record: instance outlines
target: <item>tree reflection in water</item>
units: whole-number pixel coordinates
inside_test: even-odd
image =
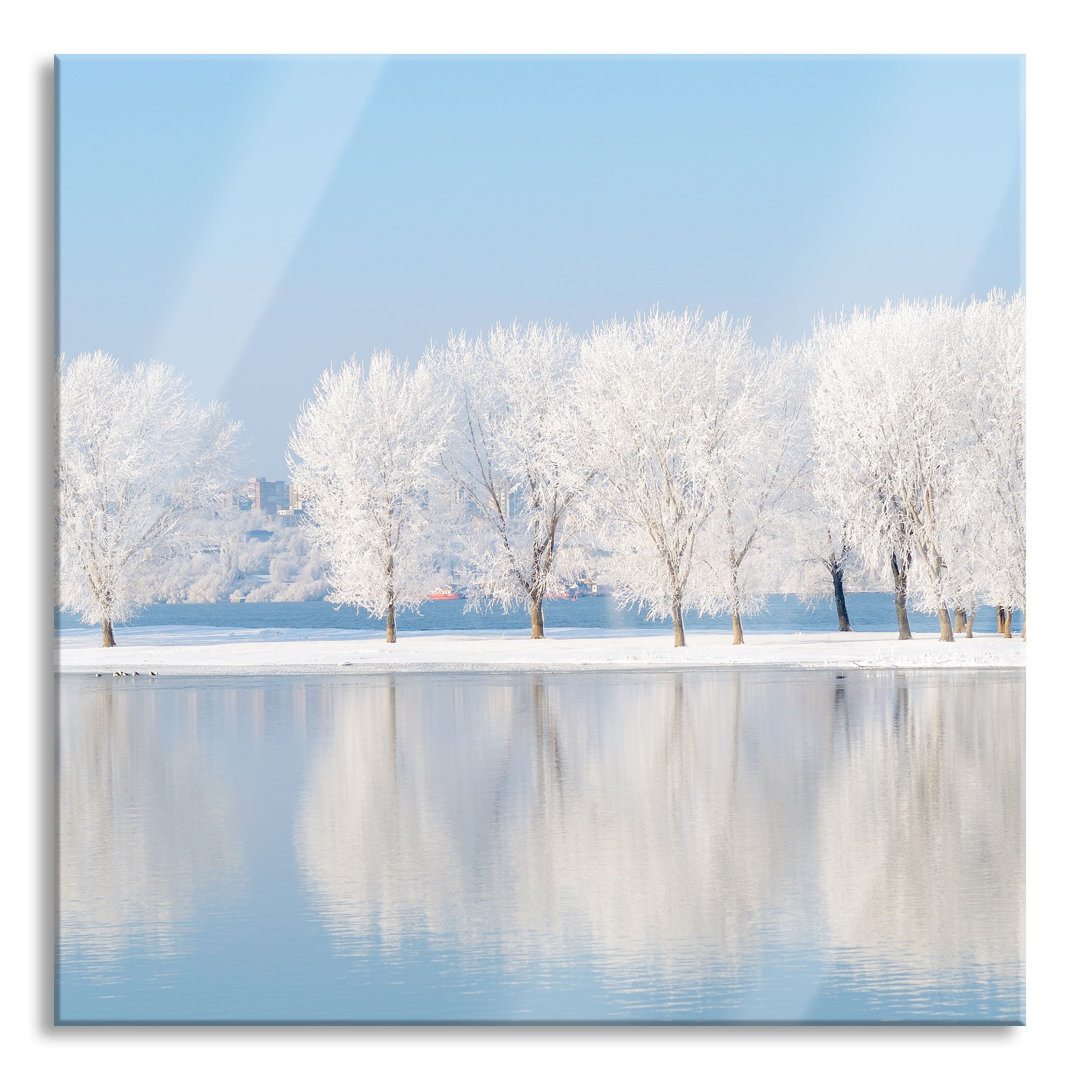
[[[645,1016],[729,1019],[1023,1017],[1024,687],[1016,673],[745,670],[728,671],[188,677],[137,681],[61,679],[58,748],[59,976],[74,1018],[458,1017],[507,1018],[576,1003],[561,1019]]]
[[[83,963],[103,977],[131,950],[162,956],[176,955],[188,949],[189,927],[203,896],[243,891],[244,859],[233,792],[227,772],[215,757],[217,717],[202,712],[197,693],[184,694],[160,710],[156,696],[140,686],[108,683],[76,702],[62,696],[57,748],[58,947],[66,955],[77,949]]]
[[[733,671],[720,673],[490,676],[479,678],[401,676],[342,685],[320,752],[310,764],[294,833],[298,858],[314,902],[344,952],[399,948],[409,935],[425,934],[459,948],[496,950],[509,963],[591,954],[603,967],[685,974],[690,970],[739,972],[779,940],[836,952],[863,969],[941,971],[975,963],[1014,970],[1023,954],[1023,688],[1014,681],[856,672],[833,675]]]

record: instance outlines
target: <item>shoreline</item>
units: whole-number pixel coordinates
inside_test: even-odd
[[[899,641],[894,632],[761,634],[747,637],[743,646],[732,645],[730,634],[700,633],[688,637],[687,646],[675,650],[669,630],[654,633],[556,629],[534,642],[525,630],[518,633],[465,631],[439,633],[419,631],[400,633],[396,644],[387,644],[380,633],[331,630],[242,629],[182,626],[125,628],[116,647],[102,648],[99,629],[62,630],[54,635],[54,666],[57,674],[111,674],[115,671],[166,674],[383,674],[403,672],[462,673],[685,670],[761,667],[781,669],[833,668],[854,670],[973,669],[1025,669],[1026,642],[988,633],[941,643],[935,633],[915,633],[911,641]]]

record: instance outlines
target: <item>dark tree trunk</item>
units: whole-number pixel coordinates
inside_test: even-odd
[[[733,634],[733,645],[740,645],[744,643],[743,630],[741,620],[741,616],[738,612],[733,612],[731,617]]]
[[[997,633],[1003,634],[1005,630],[1005,609],[999,606],[997,609]]]
[[[940,629],[939,641],[946,642],[954,642],[953,632],[948,609],[945,605],[938,608],[939,623]]]
[[[954,624],[953,628],[955,634],[963,631],[966,621],[966,613],[964,609],[958,607],[954,609]]]
[[[396,594],[395,581],[395,566],[393,552],[388,550],[385,556],[385,584],[387,601],[386,630],[386,643],[396,643],[396,621],[395,598]],[[387,544],[389,545],[390,537],[386,537]]]
[[[672,604],[672,613],[674,632],[674,645],[676,648],[685,646],[685,635],[682,610],[681,601],[674,601]]]
[[[838,630],[844,632],[850,632],[852,628],[849,620],[843,586],[843,568],[833,565],[830,569],[833,584],[834,598],[838,620]]]
[[[531,639],[542,639],[544,636],[544,626],[542,606],[542,599],[532,598],[529,606],[531,622]]]
[[[971,609],[968,613],[963,630],[966,638],[973,638],[973,625],[975,620],[976,606],[978,605],[973,604]]]
[[[1004,625],[1004,629],[1003,631],[1005,638],[1012,639],[1012,617],[1013,613],[1011,607],[1005,611]]]
[[[103,647],[115,647],[115,640],[111,620],[103,619],[102,624]]]
[[[894,553],[891,559],[891,564],[894,581],[894,596],[900,640],[911,640],[911,632],[906,608],[907,590],[906,570],[900,564]]]

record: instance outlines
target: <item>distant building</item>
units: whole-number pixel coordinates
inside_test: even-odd
[[[297,487],[285,480],[269,481],[262,477],[256,478],[252,477],[249,481],[247,496],[250,500],[250,508],[268,515],[280,515],[285,516],[294,515],[302,509],[302,503]]]
[[[277,514],[279,521],[285,525],[298,525],[304,516],[304,511],[302,506],[292,506],[287,509],[278,509]]]

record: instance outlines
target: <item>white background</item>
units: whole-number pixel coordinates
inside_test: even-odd
[[[143,2],[45,0],[33,6],[6,6],[0,50],[3,132],[0,322],[2,399],[3,565],[11,595],[3,619],[2,797],[4,830],[2,1068],[14,1077],[318,1076],[343,1071],[383,1075],[673,1076],[689,1071],[743,1076],[998,1077],[1057,1075],[1077,1068],[1072,1033],[1080,996],[1076,989],[1077,738],[1080,710],[1063,688],[1079,653],[1062,635],[1066,616],[1073,615],[1072,643],[1080,637],[1071,595],[1077,584],[1076,520],[1077,324],[1078,89],[1076,39],[1064,4],[1016,4],[914,0],[897,6],[850,2],[759,3],[732,11],[715,3],[555,0],[528,5],[474,0],[335,4],[314,0],[293,4],[189,0],[176,6]],[[51,1029],[52,869],[51,865],[52,673],[51,638],[51,56],[77,52],[569,52],[1026,52],[1028,133],[1029,455],[1032,584],[1028,728],[1028,1027],[1021,1029],[590,1029]]]

